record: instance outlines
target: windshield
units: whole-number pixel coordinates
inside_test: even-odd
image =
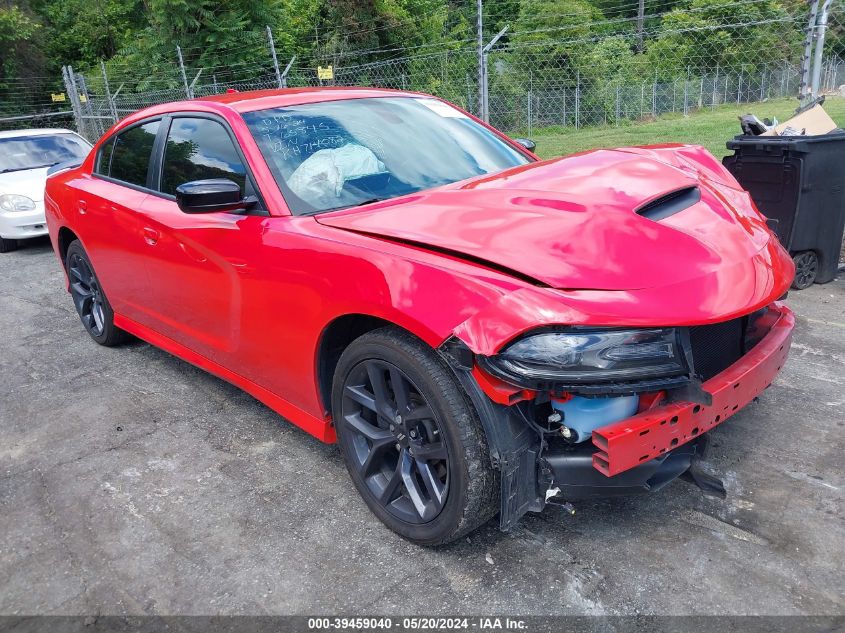
[[[285,107],[243,114],[293,214],[316,213],[394,197],[525,164],[530,160],[492,132],[453,107],[433,98],[388,97],[343,100]]]
[[[24,136],[0,139],[0,172],[17,171],[51,166],[59,163],[76,159],[85,159],[91,147],[80,137],[69,133],[67,134]]]

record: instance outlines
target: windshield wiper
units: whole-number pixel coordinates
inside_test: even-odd
[[[0,170],[0,173],[6,173],[27,170],[31,170],[43,168],[49,168],[59,163],[57,162],[48,164],[29,166],[21,167],[7,168]]]
[[[389,197],[373,197],[354,204],[352,205],[348,205],[346,208],[358,207],[373,203],[380,202],[389,199]]]

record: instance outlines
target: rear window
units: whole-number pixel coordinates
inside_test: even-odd
[[[92,147],[80,137],[73,134],[66,134],[25,136],[0,139],[0,173],[48,167],[64,162],[84,159]]]
[[[140,186],[146,186],[149,167],[153,147],[160,122],[155,121],[133,127],[120,133],[102,147],[97,167],[97,173],[124,182]]]

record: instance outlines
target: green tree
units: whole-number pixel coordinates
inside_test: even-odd
[[[6,7],[0,7],[0,82],[4,82],[18,75],[23,70],[32,69],[31,58],[27,59],[32,47],[28,45],[42,26],[35,19],[26,13],[18,5],[13,5]]]
[[[77,68],[82,68],[96,65],[100,59],[108,59],[117,54],[119,50],[133,40],[138,29],[145,25],[143,10],[144,6],[141,0],[47,0],[38,8],[46,23],[46,51],[54,66],[71,65]]]
[[[663,17],[656,40],[648,46],[648,57],[655,71],[662,77],[682,76],[688,70],[693,74],[708,72],[718,65],[722,68],[754,68],[769,62],[795,58],[802,41],[801,22],[793,16],[803,16],[804,6],[795,0],[770,0],[766,2],[741,3],[730,0],[688,0]]]

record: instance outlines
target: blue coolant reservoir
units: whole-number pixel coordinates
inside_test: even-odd
[[[575,396],[566,401],[552,398],[551,402],[553,409],[561,414],[563,425],[572,431],[574,435],[571,439],[576,442],[582,442],[588,440],[594,430],[620,420],[630,417],[636,413],[640,398],[636,395],[629,396],[587,398]]]

